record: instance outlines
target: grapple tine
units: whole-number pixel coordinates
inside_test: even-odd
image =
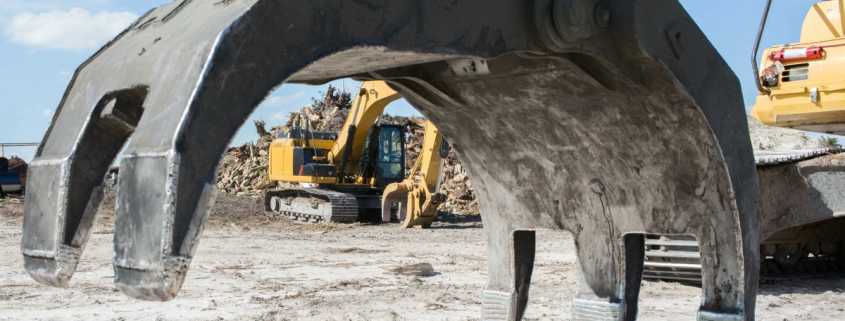
[[[133,271],[164,270],[162,261],[180,261],[150,252],[138,253],[139,257],[125,258],[126,250],[164,240],[179,240],[179,248],[172,253],[191,253],[208,207],[213,197],[213,189],[202,180],[213,175],[214,165],[206,166],[208,173],[192,182],[200,181],[198,191],[186,195],[181,201],[195,205],[177,222],[163,214],[174,212],[176,190],[171,186],[177,179],[181,154],[173,148],[193,94],[202,81],[209,57],[214,50],[219,34],[255,2],[245,1],[223,5],[206,2],[179,1],[150,11],[80,67],[68,89],[50,128],[30,168],[30,188],[27,194],[22,247],[27,271],[39,282],[57,286],[66,286],[73,273],[89,234],[102,194],[100,186],[106,171],[131,135],[134,143],[127,147],[125,157],[121,162],[115,243],[118,284],[133,284],[121,269],[127,268]],[[204,20],[199,22],[178,17],[189,5],[196,11],[205,12]],[[130,285],[122,287],[136,297],[167,299],[166,293],[150,294],[143,290],[133,291]],[[176,235],[166,235],[165,223],[181,229]],[[210,157],[203,163],[213,163],[217,157]],[[223,147],[229,137],[216,144]],[[200,208],[195,219],[194,208]]]
[[[60,109],[56,121],[75,122],[78,126],[53,127],[45,140],[46,146],[39,151],[39,155],[30,167],[30,189],[27,195],[24,225],[23,248],[25,268],[39,282],[56,286],[66,286],[73,274],[86,242],[102,197],[101,183],[109,165],[137,124],[143,109],[142,104],[147,90],[142,86],[109,92],[97,101],[74,100],[67,104],[81,104]],[[69,146],[56,146],[54,142],[69,140]],[[85,109],[91,101],[90,110]]]

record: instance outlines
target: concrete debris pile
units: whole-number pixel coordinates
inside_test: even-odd
[[[329,87],[321,100],[313,99],[310,106],[302,108],[300,111],[291,113],[285,126],[280,128],[276,128],[276,130],[287,130],[294,127],[307,128],[314,131],[325,132],[339,132],[342,128],[352,104],[351,93],[344,91],[338,91],[334,86]]]
[[[749,115],[748,120],[749,127],[752,144],[755,151],[779,151],[809,149],[842,148],[837,143],[835,138],[812,138],[802,131],[791,129],[768,126],[765,125],[755,118]]]
[[[269,142],[263,143],[266,140],[262,137],[257,144],[250,143],[238,147],[230,148],[224,155],[218,168],[217,185],[220,191],[232,194],[240,195],[257,194],[264,190],[275,185],[267,179],[267,155],[269,148]]]
[[[471,182],[468,175],[458,159],[454,149],[450,149],[449,154],[443,163],[443,171],[440,189],[440,192],[447,194],[447,200],[438,208],[442,212],[457,214],[480,214],[479,202],[473,190]]]
[[[219,190],[230,194],[247,195],[256,195],[277,185],[267,179],[267,156],[273,137],[278,137],[295,127],[303,128],[307,127],[314,131],[339,132],[343,125],[350,109],[352,101],[350,93],[338,90],[331,85],[320,100],[313,99],[310,105],[290,114],[286,124],[267,130],[264,122],[259,121],[255,123],[256,129],[259,139],[255,142],[231,148],[225,153],[219,166],[217,182]],[[448,156],[443,162],[443,171],[440,192],[447,195],[447,201],[440,207],[440,211],[458,214],[479,214],[479,206],[467,175],[457,158],[456,153],[451,149]],[[419,155],[424,134],[423,125],[424,119],[420,118],[382,115],[378,121],[382,124],[390,124],[404,126],[408,134],[406,138],[406,169],[410,169]]]

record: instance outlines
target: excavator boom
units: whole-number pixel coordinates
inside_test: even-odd
[[[341,171],[347,172],[351,164],[357,164],[361,158],[368,135],[369,129],[373,127],[388,105],[402,97],[384,81],[365,81],[362,85],[342,128],[334,145],[328,153],[328,160],[332,163],[338,165]]]

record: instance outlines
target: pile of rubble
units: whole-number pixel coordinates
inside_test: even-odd
[[[246,144],[238,147],[230,148],[224,155],[218,168],[217,185],[219,190],[231,194],[241,195],[256,194],[267,188],[275,186],[267,177],[267,155],[269,147],[269,143],[262,143],[266,139],[261,138],[257,144]]]
[[[277,185],[267,179],[267,154],[273,137],[277,137],[295,127],[308,128],[315,131],[338,132],[342,127],[348,114],[352,101],[350,93],[338,90],[330,86],[321,99],[313,99],[310,105],[290,114],[286,125],[266,129],[266,123],[259,121],[255,123],[256,129],[259,139],[255,142],[231,148],[225,153],[219,167],[217,181],[218,189],[223,192],[240,195],[256,195]],[[469,180],[454,151],[450,150],[449,156],[444,160],[440,192],[447,194],[447,201],[440,207],[441,211],[457,214],[479,214],[479,206]],[[379,124],[391,124],[404,126],[408,134],[406,138],[406,168],[410,170],[419,155],[424,134],[423,119],[384,115],[379,120]]]
[[[833,149],[840,148],[836,139],[828,137],[813,138],[809,136],[804,132],[798,130],[767,126],[763,124],[755,118],[749,115],[748,121],[752,145],[755,151],[779,151],[809,149],[824,149],[829,148]]]
[[[443,163],[443,176],[441,181],[440,192],[447,194],[447,200],[439,207],[439,211],[456,214],[479,214],[480,210],[479,203],[473,190],[471,182],[468,175],[458,159],[454,150],[450,149],[448,156]]]
[[[289,115],[288,120],[285,126],[274,128],[274,132],[280,130],[287,130],[294,127],[307,128],[314,131],[325,132],[339,132],[342,128],[346,119],[352,103],[351,94],[345,91],[338,91],[334,86],[329,86],[322,99],[319,100],[312,98],[311,105],[303,108],[298,112],[293,112]]]

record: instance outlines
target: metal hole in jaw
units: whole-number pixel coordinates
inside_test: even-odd
[[[98,106],[98,123],[101,127],[118,136],[127,136],[134,132],[135,128],[140,121],[144,109],[143,105],[149,90],[147,86],[136,86],[136,87],[115,91],[104,96],[101,100]]]

